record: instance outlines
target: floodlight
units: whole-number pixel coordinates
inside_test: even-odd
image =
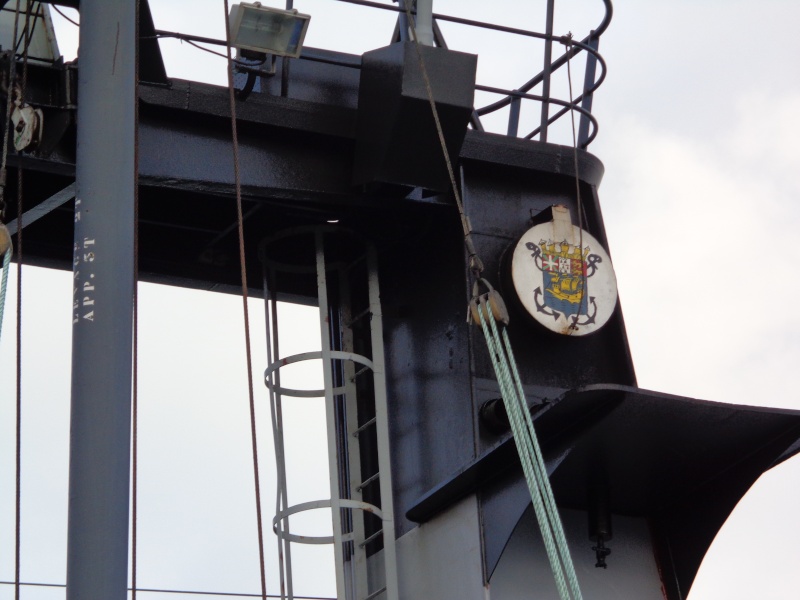
[[[242,2],[231,7],[229,22],[232,46],[239,48],[281,56],[299,57],[304,39],[311,15],[301,14],[294,10],[284,10],[263,6],[259,2],[251,3]]]

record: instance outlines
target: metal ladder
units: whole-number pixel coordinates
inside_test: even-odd
[[[392,497],[392,489],[381,314],[376,254],[372,245],[367,245],[364,254],[348,262],[326,261],[326,240],[329,245],[342,230],[332,227],[292,229],[261,244],[267,311],[268,366],[265,372],[265,383],[270,392],[278,478],[278,503],[272,527],[278,538],[282,597],[293,598],[291,543],[334,544],[337,600],[398,600],[398,589]],[[299,397],[324,397],[325,403],[330,484],[330,498],[289,506],[287,500],[285,457],[283,443],[282,396]],[[316,277],[322,350],[280,358],[277,340],[277,303],[269,288],[268,268],[273,279],[278,271],[305,272]],[[322,359],[324,390],[293,390],[280,386],[280,368],[287,365],[313,359]],[[288,265],[269,260],[267,249],[288,236],[312,237],[315,251],[315,265]],[[290,532],[289,517],[304,511],[330,507],[333,527],[333,536],[300,536]],[[353,310],[359,299],[365,305],[362,310]],[[361,275],[366,280],[350,284]]]

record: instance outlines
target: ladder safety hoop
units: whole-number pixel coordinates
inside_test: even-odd
[[[349,352],[339,351],[324,352],[320,351],[314,351],[294,355],[274,361],[264,372],[264,379],[266,387],[276,393],[292,397],[311,398],[322,397],[326,394],[324,389],[310,390],[298,390],[274,385],[271,380],[271,376],[283,366],[304,361],[328,358],[334,360],[351,361],[365,366],[374,371],[374,365],[371,360],[361,355]],[[340,395],[345,393],[346,385],[333,388],[332,395]]]
[[[301,503],[278,512],[273,519],[273,531],[279,538],[296,543],[309,544],[331,544],[335,542],[334,536],[307,536],[285,532],[282,528],[278,529],[279,522],[293,515],[307,511],[325,508],[338,508],[354,509],[372,513],[383,521],[383,516],[380,508],[365,502],[349,499],[338,499],[334,501],[326,499]],[[351,532],[342,535],[341,542],[354,541],[354,536]]]

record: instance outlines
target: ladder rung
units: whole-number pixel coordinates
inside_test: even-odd
[[[364,600],[371,600],[386,591],[386,587],[384,587],[370,594],[363,599]]]
[[[367,258],[367,254],[366,253],[361,255],[355,259],[349,264],[345,266],[345,271],[348,272],[350,271]]]
[[[358,486],[357,485],[356,491],[360,491],[365,487],[379,478],[380,472],[375,473],[375,474],[364,481]]]
[[[357,322],[366,316],[372,314],[369,307],[362,311],[353,317],[345,326],[350,328]]]
[[[366,422],[361,426],[354,431],[352,435],[355,437],[357,437],[367,428],[375,424],[376,423],[376,419],[374,416],[373,418]]]
[[[364,366],[355,373],[350,379],[351,383],[355,381],[357,377],[358,377],[365,372],[371,370],[370,367]]]
[[[368,544],[376,539],[383,534],[383,530],[381,529],[367,538],[362,542],[359,544],[359,548],[362,548]]]

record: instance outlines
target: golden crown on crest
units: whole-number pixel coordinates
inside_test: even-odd
[[[585,260],[588,255],[590,250],[589,246],[584,247],[582,254],[579,246],[568,243],[567,241],[557,242],[541,240],[539,244],[542,250],[542,255],[549,255],[560,258],[566,258],[578,260]]]

